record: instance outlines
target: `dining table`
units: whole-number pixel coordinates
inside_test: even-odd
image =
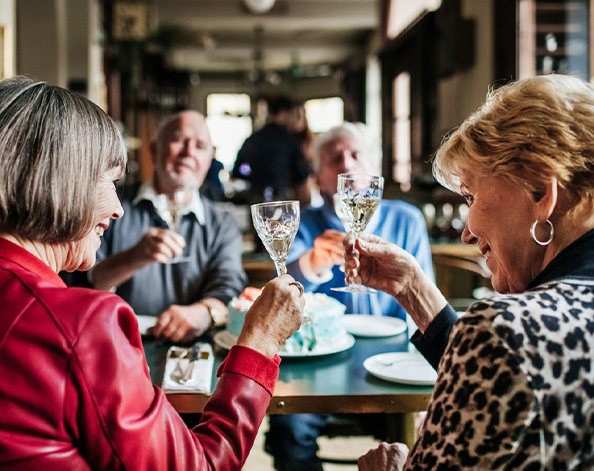
[[[369,373],[363,364],[366,359],[374,355],[391,352],[406,352],[409,348],[408,336],[404,333],[399,335],[384,337],[355,337],[352,347],[329,354],[307,354],[282,358],[278,380],[267,413],[272,414],[292,414],[303,413],[326,414],[353,414],[382,413],[387,415],[387,440],[406,443],[410,447],[415,441],[414,413],[426,410],[433,386],[401,384],[379,378]],[[167,352],[171,345],[146,337],[142,341],[153,384],[162,386]],[[180,414],[200,414],[210,396],[205,394],[175,392],[165,394],[169,401]],[[202,341],[206,340],[213,344],[214,362],[211,393],[217,382],[216,373],[228,350],[217,345],[211,332]]]

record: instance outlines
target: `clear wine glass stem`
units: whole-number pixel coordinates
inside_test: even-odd
[[[286,263],[286,261],[275,261],[276,271],[277,269],[277,275],[280,276],[286,274],[287,274]]]
[[[357,249],[356,251],[355,245],[356,241],[359,237],[360,236],[360,232],[353,230],[352,232],[353,246],[355,250],[354,251],[354,257],[358,262],[359,260],[359,253]],[[358,286],[358,284],[356,281],[356,277],[353,277],[351,283],[346,282],[349,286],[354,287]]]

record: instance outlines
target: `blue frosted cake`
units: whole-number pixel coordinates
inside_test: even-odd
[[[333,298],[321,293],[305,293],[305,306],[304,315],[310,318],[311,322],[306,323],[286,341],[281,350],[287,352],[311,352],[317,349],[331,349],[333,344],[342,339],[346,332],[343,322],[343,317],[346,309],[344,305]],[[229,312],[227,331],[238,337],[242,328],[246,312],[253,303],[255,296],[254,288],[247,288],[245,292],[240,296],[232,299],[228,306]]]

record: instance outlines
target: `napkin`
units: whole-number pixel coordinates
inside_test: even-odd
[[[211,390],[212,375],[214,364],[214,357],[211,345],[207,343],[199,343],[188,349],[177,347],[171,347],[168,352],[162,388],[165,393],[184,392],[202,394],[210,394]],[[192,348],[196,351],[195,357],[196,357],[190,379],[183,384],[179,383],[170,378],[179,361],[181,369],[185,372],[190,364],[190,359],[192,355]],[[180,356],[184,350],[188,351],[182,359]]]

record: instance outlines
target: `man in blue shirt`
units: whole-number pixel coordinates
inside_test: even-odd
[[[345,285],[345,277],[341,267],[344,262],[343,240],[345,236],[345,228],[334,208],[334,195],[337,191],[338,174],[346,173],[380,174],[379,146],[374,145],[366,126],[360,123],[345,123],[318,136],[314,144],[314,170],[324,203],[321,207],[311,207],[302,211],[300,225],[287,262],[288,273],[303,284],[306,291],[324,293],[337,299],[346,305],[346,313],[394,317],[406,320],[407,314],[392,296],[382,292],[368,294],[335,292],[331,288]],[[274,457],[276,469],[280,471],[322,471],[322,465],[317,455],[318,448],[316,440],[327,421],[326,417],[309,414],[293,415],[275,415],[270,417],[270,429],[266,441],[266,448]],[[413,255],[430,279],[434,280],[429,239],[424,219],[421,212],[414,206],[401,201],[382,200],[367,227],[366,231],[398,245]],[[366,417],[374,421],[376,417]],[[371,429],[372,433],[382,433]]]

